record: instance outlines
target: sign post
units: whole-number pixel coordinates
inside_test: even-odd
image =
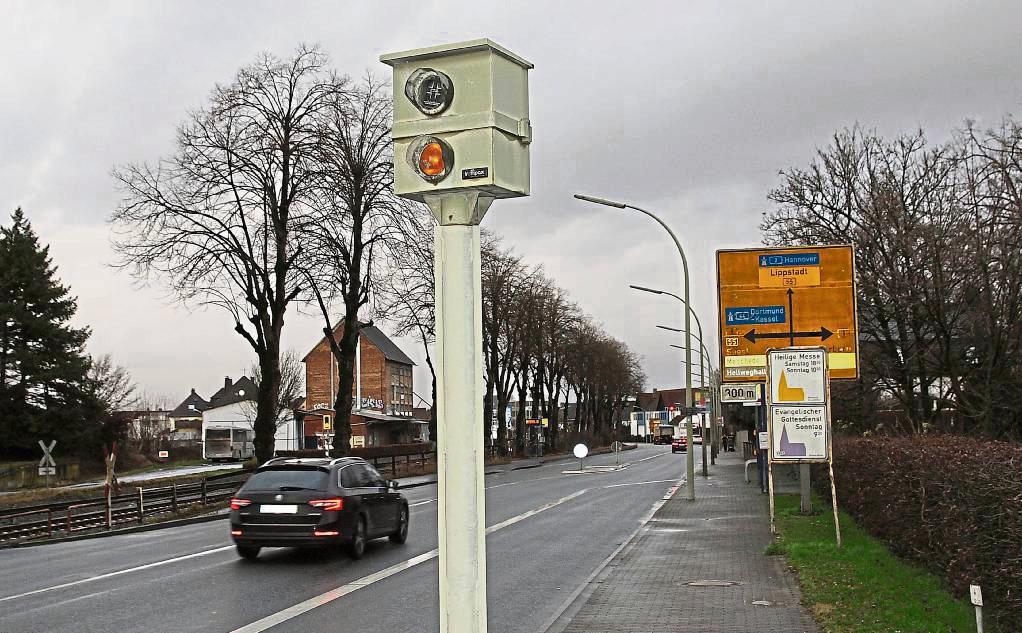
[[[52,451],[58,441],[52,440],[48,446],[40,439],[38,443],[43,452],[43,456],[40,461],[38,467],[38,474],[46,476],[46,486],[50,487],[50,476],[56,476],[56,465],[52,457]]]
[[[768,381],[770,389],[766,396],[767,411],[762,407],[757,418],[759,431],[769,431],[770,450],[761,471],[761,482],[771,493],[771,526],[773,530],[773,485],[771,464],[776,460],[799,463],[803,512],[810,511],[809,462],[827,462],[829,466],[838,545],[840,539],[829,434],[830,405],[829,380],[855,380],[859,374],[857,320],[853,246],[845,245],[717,250],[718,305],[722,383],[745,387],[751,381]],[[805,387],[792,386],[803,378],[796,365],[782,372],[770,383],[767,358],[775,351],[803,353],[802,345],[814,345],[823,358],[824,374]],[[740,390],[728,395],[722,386],[722,401],[731,394],[733,402],[751,403]],[[805,428],[824,429],[825,437],[804,435]]]
[[[981,588],[979,585],[970,585],[970,599],[975,609],[976,624],[978,633],[983,633],[984,629],[983,628],[982,611],[983,603]]]
[[[826,349],[831,380],[853,380],[858,378],[858,355],[853,246],[844,245],[773,249],[717,250],[717,264],[721,369],[723,383],[761,381],[766,378],[766,352],[771,348],[817,345]]]
[[[791,347],[769,350],[767,354],[768,413],[769,423],[770,500],[771,526],[774,530],[774,511],[772,465],[775,461],[796,463],[808,470],[809,463],[820,462],[831,463],[830,413],[829,388],[826,347]],[[840,547],[840,531],[837,522],[836,495],[832,486],[837,542]],[[807,481],[801,487],[803,510],[809,505]]]

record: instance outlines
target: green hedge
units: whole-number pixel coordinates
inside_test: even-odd
[[[834,445],[834,468],[839,504],[871,533],[885,542],[895,554],[915,561],[941,575],[954,594],[965,597],[971,583],[982,585],[986,613],[1001,631],[1022,631],[1022,444],[941,435],[929,436],[866,438],[838,438]]]

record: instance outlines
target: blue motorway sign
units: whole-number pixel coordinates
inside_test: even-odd
[[[816,266],[820,265],[820,258],[819,253],[798,253],[792,254],[767,254],[759,256],[759,267]]]
[[[785,306],[763,306],[726,308],[726,322],[727,326],[740,325],[769,324],[782,324],[786,322]]]

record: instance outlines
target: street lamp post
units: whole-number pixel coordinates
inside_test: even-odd
[[[682,261],[684,278],[684,293],[687,307],[690,290],[690,281],[689,270],[686,256],[678,238],[665,222],[651,212],[632,205],[579,194],[574,194],[576,199],[621,209],[631,209],[647,215],[659,224],[668,232],[675,244]],[[686,354],[685,376],[686,412],[690,412],[692,407],[692,384],[691,349],[687,349]],[[687,450],[686,480],[687,496],[688,500],[695,500],[694,473],[694,462],[691,450]],[[685,344],[687,348],[691,347],[690,320],[690,312],[687,308],[684,315],[686,334]],[[688,446],[692,446],[692,436],[691,415],[687,415],[686,420],[686,429]]]
[[[666,295],[673,297],[683,303],[686,311],[685,337],[686,335],[685,346],[687,348],[691,346],[690,335],[690,323],[688,319],[689,315],[695,316],[696,323],[698,328],[698,340],[701,347],[705,347],[703,344],[703,331],[698,316],[692,308],[687,296],[684,298],[669,292],[636,285],[629,285],[633,289],[654,294]],[[707,452],[705,432],[705,421],[701,415],[701,433],[704,437],[701,443],[702,447],[702,475],[708,478],[708,469]],[[703,366],[701,362],[700,368],[701,374],[701,382],[705,391],[705,376],[703,372]],[[690,350],[686,349],[686,359],[690,361]]]
[[[715,466],[715,459],[717,455],[717,441],[716,424],[713,417],[718,410],[717,393],[718,386],[711,376],[710,389],[708,393],[712,412],[710,430],[710,436],[712,444],[710,451],[710,464]],[[712,360],[707,348],[702,341],[702,332],[700,326],[699,331],[699,344],[702,350],[701,357],[701,362],[705,358],[706,367],[712,370]],[[683,333],[682,329],[661,325],[657,325],[658,328],[674,332]],[[701,363],[700,371],[701,385],[704,389],[704,395],[707,386],[705,377],[703,373],[703,368]],[[705,437],[704,440],[704,476],[706,476],[705,461]],[[685,349],[680,345],[671,345],[679,349]],[[630,286],[637,289],[641,288],[636,286]],[[694,314],[696,317],[698,326],[698,316]],[[648,290],[652,292],[657,292],[659,291]]]

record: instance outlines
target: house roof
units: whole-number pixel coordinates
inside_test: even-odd
[[[181,418],[194,417],[201,417],[201,412],[209,407],[210,403],[197,394],[193,387],[189,396],[170,412],[169,417]]]
[[[385,333],[375,326],[364,325],[360,330],[360,335],[364,337],[383,353],[385,359],[391,361],[412,366],[416,365]],[[307,362],[309,357],[326,339],[325,335],[317,343],[303,358],[303,362]],[[343,327],[343,323],[335,328],[335,333],[340,333]]]
[[[659,399],[659,406],[652,410],[662,410],[666,409],[670,406],[679,406],[684,407],[686,399],[684,387],[675,388],[659,390],[654,390],[653,395]],[[693,395],[693,406],[698,406],[701,393],[704,398],[706,393],[703,388],[694,386],[692,389]]]
[[[374,326],[366,326],[360,329],[360,335],[364,336],[379,349],[387,360],[407,365],[414,366],[415,364],[387,335],[378,328]]]
[[[644,411],[653,411],[657,410],[659,396],[655,393],[640,393],[637,397],[636,405]]]
[[[256,385],[250,378],[243,376],[232,383],[225,383],[224,387],[211,396],[208,408],[220,407],[239,402],[256,400]]]

